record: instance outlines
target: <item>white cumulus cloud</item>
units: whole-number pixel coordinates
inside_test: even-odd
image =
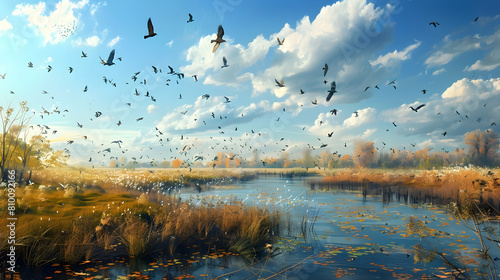
[[[72,2],[68,0],[62,0],[55,5],[55,9],[46,15],[46,2],[40,2],[37,4],[18,4],[12,14],[16,16],[26,16],[30,26],[34,27],[37,32],[44,38],[44,45],[48,43],[55,44],[62,42],[72,34],[80,22],[78,18],[75,14],[75,10],[81,9],[88,4],[88,0],[82,0],[78,2]]]

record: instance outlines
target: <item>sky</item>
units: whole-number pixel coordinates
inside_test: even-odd
[[[69,164],[88,163],[107,166],[110,157],[134,158],[157,162],[177,158],[193,162],[197,155],[211,161],[220,152],[233,153],[247,160],[256,148],[263,157],[280,157],[284,151],[292,157],[300,157],[304,149],[314,149],[313,155],[323,151],[340,154],[352,153],[355,140],[372,141],[381,152],[393,147],[413,151],[422,149],[451,150],[464,147],[463,134],[476,129],[499,131],[494,122],[500,122],[500,1],[381,1],[347,0],[335,2],[321,1],[246,1],[242,0],[186,1],[122,1],[62,0],[58,1],[0,1],[0,76],[0,100],[3,107],[26,100],[33,116],[31,124],[49,126],[45,135],[54,149],[67,149],[71,155]],[[225,41],[216,51],[212,51],[219,25],[223,25]],[[148,33],[147,20],[151,18],[156,36],[144,39]],[[102,65],[112,50],[115,50],[114,65]],[[330,101],[325,101],[333,81],[336,91]],[[185,78],[170,73],[170,67]],[[426,104],[415,113],[412,108]],[[229,67],[222,67],[224,56]],[[284,88],[275,83],[283,79]],[[187,22],[191,13],[194,21]]]

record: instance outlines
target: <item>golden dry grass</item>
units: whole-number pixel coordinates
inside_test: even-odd
[[[231,176],[238,178],[248,175],[241,171],[228,172],[196,171],[188,175],[189,170],[156,170],[152,173],[146,170],[81,170],[65,169],[37,171],[31,179],[37,184],[17,188],[17,222],[16,235],[22,263],[33,265],[42,265],[53,262],[74,263],[94,257],[106,258],[107,254],[140,257],[155,250],[162,250],[168,253],[174,253],[176,247],[199,243],[220,241],[228,248],[239,253],[248,253],[249,248],[263,248],[265,242],[271,242],[271,236],[267,233],[279,224],[278,214],[262,208],[243,206],[241,202],[232,199],[225,203],[219,199],[205,199],[198,208],[177,198],[157,193],[144,193],[130,186],[141,184],[149,184],[167,180],[176,181],[182,174],[184,179],[203,180]],[[6,224],[7,202],[6,193],[1,193],[0,239],[6,240],[8,234]],[[7,248],[5,241],[0,248],[1,253],[5,255]],[[242,243],[247,245],[238,247],[233,245]]]
[[[344,169],[331,171],[324,176],[320,183],[326,185],[330,184],[345,185],[371,184],[409,186],[425,190],[425,189],[432,190],[433,195],[452,198],[458,203],[471,199],[477,202],[486,202],[492,205],[499,205],[500,201],[500,169],[468,168],[446,168],[438,170],[398,170],[376,169]]]

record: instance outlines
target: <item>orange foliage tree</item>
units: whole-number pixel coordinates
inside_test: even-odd
[[[471,162],[478,165],[492,165],[495,161],[497,159],[499,146],[498,134],[495,132],[486,130],[481,132],[478,128],[477,130],[466,133],[464,139],[465,144],[469,145],[468,154],[471,158]]]
[[[353,154],[353,160],[359,168],[360,167],[369,167],[374,163],[374,159],[376,150],[374,147],[374,142],[368,141],[357,141],[354,143]]]
[[[177,159],[172,160],[171,164],[172,168],[179,168],[182,164],[183,163],[180,159],[176,158]]]

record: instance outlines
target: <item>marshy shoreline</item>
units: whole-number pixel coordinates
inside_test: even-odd
[[[201,251],[214,246],[228,253],[250,259],[256,259],[269,253],[269,247],[282,233],[294,231],[299,234],[304,225],[290,225],[290,217],[276,209],[245,205],[236,199],[222,200],[218,198],[205,199],[198,205],[180,199],[175,192],[182,188],[192,188],[201,192],[215,186],[236,184],[240,181],[252,180],[260,176],[303,177],[312,190],[319,191],[337,189],[361,191],[363,195],[386,195],[389,200],[395,195],[407,200],[416,199],[420,202],[436,203],[440,202],[462,204],[469,200],[490,205],[489,215],[495,216],[499,207],[499,169],[462,168],[435,170],[339,169],[234,169],[140,169],[136,170],[116,169],[86,169],[67,168],[40,170],[33,173],[31,185],[17,187],[16,215],[18,219],[17,238],[16,242],[19,258],[18,264],[38,267],[56,264],[76,264],[91,260],[149,258],[160,255],[168,256],[172,259],[182,251],[190,250]],[[0,235],[4,241],[8,235],[6,224],[7,201],[3,198],[0,207],[2,214]],[[8,248],[5,241],[0,248],[2,256],[6,255]],[[2,197],[6,199],[6,191],[2,190]]]

